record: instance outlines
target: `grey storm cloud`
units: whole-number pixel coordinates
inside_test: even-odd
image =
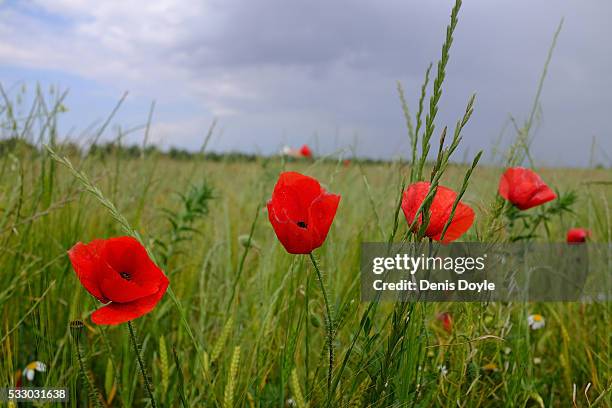
[[[331,151],[340,140],[347,142],[358,136],[360,152],[383,157],[397,152],[398,146],[407,149],[406,133],[395,89],[395,80],[404,82],[413,114],[425,68],[439,57],[451,6],[449,1],[420,2],[381,1],[290,2],[267,0],[255,2],[233,1],[216,4],[221,22],[217,29],[200,33],[197,26],[176,50],[182,63],[203,75],[226,75],[242,87],[255,90],[255,98],[228,96],[221,100],[242,114],[227,119],[226,147],[257,145],[263,151],[277,148],[279,134],[283,134],[287,142],[299,143],[317,133],[321,150]],[[520,123],[528,115],[542,68],[555,30],[562,17],[565,21],[549,70],[542,97],[542,115],[535,135],[534,150],[538,159],[547,164],[586,164],[592,137],[609,153],[612,149],[611,126],[607,119],[612,100],[612,59],[609,42],[612,32],[608,19],[612,12],[612,3],[605,1],[580,2],[562,1],[469,1],[464,2],[455,36],[442,100],[438,129],[444,124],[453,125],[462,113],[470,93],[477,93],[476,113],[466,131],[464,147],[473,152],[480,148],[490,149],[511,114]],[[509,127],[506,140],[513,138]],[[255,142],[247,139],[250,131]]]

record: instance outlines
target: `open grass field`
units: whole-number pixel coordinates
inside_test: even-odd
[[[167,295],[153,312],[135,322],[159,406],[179,406],[183,397],[187,406],[249,406],[324,405],[327,397],[324,303],[308,256],[288,255],[276,239],[264,209],[280,171],[291,169],[317,177],[330,190],[343,196],[327,242],[316,252],[334,312],[336,361],[341,363],[353,339],[358,339],[341,374],[339,363],[335,367],[332,406],[570,406],[574,398],[581,407],[597,401],[601,407],[610,404],[610,304],[426,304],[410,304],[405,312],[411,321],[401,338],[401,353],[389,348],[394,304],[383,304],[368,324],[367,333],[358,328],[368,304],[359,300],[359,253],[361,241],[385,241],[392,229],[400,179],[410,168],[396,164],[374,165],[284,162],[278,159],[243,162],[174,161],[158,155],[136,160],[114,155],[103,157],[71,158],[138,233],[166,272],[181,309]],[[79,338],[84,368],[102,403],[111,406],[145,406],[146,396],[125,326],[93,326],[87,316],[99,303],[82,288],[70,265],[66,252],[76,242],[126,234],[112,214],[63,167],[46,155],[16,154],[4,154],[1,165],[1,344],[0,377],[4,385],[15,384],[15,373],[31,361],[45,362],[47,371],[34,380],[49,386],[68,386],[72,393],[71,406],[87,406],[87,388],[83,383],[70,322],[79,319],[86,323]],[[588,183],[610,179],[610,170],[548,169],[541,173],[552,186],[578,191],[576,213],[551,226],[549,241],[563,241],[566,229],[577,224],[591,229],[595,241],[609,242],[612,227],[610,186]],[[464,200],[477,210],[476,224],[462,239],[477,242],[487,235],[494,240],[508,240],[504,230],[488,231],[500,168],[477,168]],[[465,168],[451,165],[443,184],[459,188]],[[546,328],[530,332],[526,318],[530,313],[540,313],[546,318]],[[451,312],[453,323],[450,334],[436,317],[440,312]],[[403,219],[398,231],[405,234],[407,227]],[[190,211],[180,195],[190,197]],[[201,202],[202,211],[192,211]],[[246,245],[252,232],[252,245]]]
[[[68,387],[71,407],[567,407],[612,407],[612,308],[610,302],[560,303],[493,302],[489,303],[362,302],[360,296],[360,259],[362,242],[427,242],[425,228],[410,228],[400,208],[403,190],[418,181],[430,181],[432,187],[418,212],[427,224],[437,185],[451,187],[475,213],[475,222],[458,240],[468,242],[505,243],[516,241],[565,242],[568,229],[578,227],[590,230],[589,242],[612,243],[612,171],[608,168],[539,168],[529,151],[544,74],[531,113],[508,150],[480,165],[481,152],[466,164],[457,164],[454,154],[473,109],[472,98],[455,128],[434,125],[460,0],[453,11],[439,63],[427,72],[418,109],[411,115],[400,88],[413,157],[375,163],[344,156],[304,159],[256,156],[253,160],[204,154],[207,138],[201,153],[182,158],[151,149],[121,147],[122,134],[103,149],[82,149],[59,134],[57,122],[65,108],[62,94],[54,93],[50,99],[37,92],[30,108],[20,109],[4,90],[0,113],[2,140],[0,146],[0,387]],[[170,281],[169,289],[152,311],[124,325],[97,325],[90,314],[102,305],[81,285],[67,252],[77,243],[127,235],[137,238]],[[267,205],[281,172],[294,171],[317,178],[327,191],[342,196],[326,241],[309,256],[288,254],[269,223]],[[499,181],[506,168],[521,165],[532,167],[557,193],[558,199],[521,212],[497,195]],[[80,146],[96,142],[112,119],[96,130]]]

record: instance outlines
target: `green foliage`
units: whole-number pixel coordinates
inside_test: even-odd
[[[551,238],[550,232],[551,222],[561,222],[564,215],[575,214],[573,207],[578,198],[576,192],[570,191],[563,193],[556,191],[558,199],[529,211],[522,211],[508,202],[505,206],[505,216],[507,223],[508,240],[514,242],[528,240],[533,240],[541,237],[537,231],[544,230],[548,238]]]
[[[179,209],[174,211],[169,209],[163,209],[164,217],[171,227],[167,240],[155,240],[159,252],[162,265],[167,266],[172,256],[181,254],[179,246],[183,241],[189,241],[192,235],[200,232],[193,226],[197,221],[207,215],[209,210],[209,201],[214,198],[213,190],[206,182],[202,182],[199,186],[190,186],[186,193],[177,193],[179,201]]]

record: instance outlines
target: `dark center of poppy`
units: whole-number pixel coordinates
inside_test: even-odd
[[[301,228],[306,229],[307,227],[307,226],[306,222],[302,221],[298,221],[300,222],[297,222],[297,225]]]
[[[120,272],[120,276],[124,279],[128,281],[130,281],[132,278],[130,274],[126,272]]]

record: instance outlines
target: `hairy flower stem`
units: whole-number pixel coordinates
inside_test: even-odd
[[[331,391],[332,380],[333,364],[334,360],[333,341],[333,335],[334,337],[333,328],[332,317],[327,294],[322,278],[321,272],[313,255],[310,253],[309,255],[312,263],[317,274],[318,279],[324,299],[325,306],[326,310],[326,317],[327,337],[329,356],[328,379],[327,377],[328,391],[328,404],[331,397],[330,393]]]
[[[81,331],[83,328],[83,322],[76,320],[78,321],[72,321],[70,325],[71,332],[74,342],[80,372],[82,379],[88,390],[88,400],[97,408],[102,408],[103,406],[100,400],[100,395],[88,371],[82,349],[80,340],[81,336]]]
[[[139,346],[135,335],[133,326],[131,321],[127,321],[128,327],[132,344],[136,353],[137,359],[141,373],[143,377],[145,388],[151,402],[151,407],[156,408],[157,404],[149,380],[148,374],[141,355],[141,351]]]

